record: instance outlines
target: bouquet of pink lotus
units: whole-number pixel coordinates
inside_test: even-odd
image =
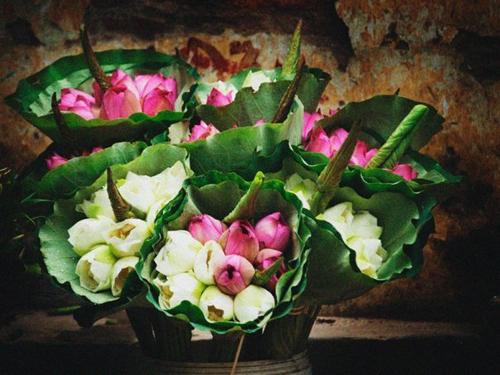
[[[193,68],[179,58],[150,51],[109,51],[93,54],[85,29],[82,33],[84,55],[63,58],[41,72],[21,82],[16,93],[8,99],[9,104],[56,141],[20,181],[28,203],[44,203],[42,224],[36,229],[46,270],[57,282],[82,297],[82,307],[74,314],[82,324],[90,324],[98,317],[124,307],[144,351],[154,357],[179,360],[189,358],[192,328],[212,332],[216,348],[222,337],[248,336],[247,344],[237,351],[247,358],[288,358],[304,350],[308,334],[321,305],[355,297],[379,284],[418,273],[422,264],[422,249],[433,227],[432,209],[437,203],[438,191],[459,180],[434,161],[418,152],[440,128],[443,119],[432,107],[396,95],[376,97],[329,111],[326,117],[316,110],[330,75],[306,65],[300,51],[301,40],[299,23],[282,66],[271,70],[247,69],[225,81],[205,82]],[[228,359],[219,351],[214,360]]]

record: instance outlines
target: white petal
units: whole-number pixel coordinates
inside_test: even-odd
[[[143,175],[138,175],[132,172],[128,172],[125,182],[119,188],[120,193],[126,201],[136,209],[146,215],[150,208],[156,201],[155,192],[156,185],[152,177]]]
[[[164,275],[171,276],[189,271],[193,268],[195,259],[199,251],[203,246],[200,242],[194,239],[188,231],[182,230],[176,231],[169,231],[167,235],[167,240],[164,246],[160,250],[154,260],[156,264],[156,269]]]
[[[371,214],[367,211],[359,211],[354,217],[352,221],[351,235],[353,236],[365,238],[369,239],[371,238],[377,239],[381,237],[382,231],[382,227],[377,225],[377,218]]]
[[[143,243],[150,235],[150,231],[146,222],[141,219],[127,219],[119,223],[115,223],[112,227],[104,232],[104,237],[106,241],[111,247],[114,255],[120,258],[137,255]]]
[[[255,285],[251,285],[236,295],[234,302],[234,313],[239,322],[243,322],[252,321],[265,314],[275,306],[275,301],[273,296],[270,292],[263,288]]]
[[[256,91],[259,89],[261,84],[271,82],[271,79],[266,75],[264,71],[258,71],[254,72],[249,72],[242,85],[242,88],[248,87],[252,87],[253,90]]]
[[[173,166],[168,168],[161,173],[157,175],[152,177],[153,182],[155,183],[154,192],[155,201],[168,201],[174,198],[178,193],[181,189],[184,182],[189,176],[184,165],[181,161],[177,161]]]
[[[140,258],[132,256],[120,259],[114,264],[112,272],[111,281],[111,291],[114,296],[119,296],[121,293],[125,284],[127,278],[130,273],[134,272],[134,268]]]
[[[79,277],[81,286],[93,292],[109,289],[111,285],[111,277],[113,266],[116,260],[112,254],[108,245],[100,245],[93,249],[82,257],[79,260],[76,266],[75,272]]]
[[[208,286],[205,290],[201,296],[199,302],[199,306],[206,318],[210,321],[227,321],[233,319],[234,309],[234,305],[232,297],[223,293],[215,286]]]
[[[91,200],[84,200],[81,204],[77,205],[77,211],[85,213],[86,216],[90,218],[106,217],[114,221],[116,221],[114,213],[107,192],[106,187],[102,188],[94,193]]]
[[[196,277],[202,282],[207,285],[215,285],[214,274],[216,269],[219,265],[223,263],[225,256],[224,252],[222,248],[218,242],[210,240],[206,242],[198,253],[195,259],[194,266],[194,272]]]
[[[154,282],[160,290],[159,303],[163,309],[169,309],[178,305],[183,301],[188,301],[195,305],[199,304],[200,297],[206,286],[198,280],[196,278],[192,273],[182,273],[169,277],[165,280],[157,279]]]
[[[112,220],[102,217],[97,219],[91,218],[84,219],[78,222],[68,229],[69,236],[68,241],[73,247],[74,251],[81,256],[88,252],[93,247],[98,244],[105,243],[105,239],[103,235],[103,230],[107,230],[114,224]]]

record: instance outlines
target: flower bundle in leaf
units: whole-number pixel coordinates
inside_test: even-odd
[[[251,184],[234,174],[224,174],[214,171],[187,180],[185,188],[177,199],[178,203],[161,212],[156,222],[153,236],[142,250],[142,257],[138,269],[143,280],[147,282],[149,290],[148,299],[155,307],[170,316],[184,317],[196,328],[222,333],[239,330],[249,333],[261,330],[270,319],[276,319],[289,313],[295,300],[305,288],[305,269],[308,253],[306,245],[310,233],[303,220],[301,203],[293,194],[287,193],[282,182],[276,180],[264,181],[264,175],[259,172]]]
[[[100,304],[117,300],[122,294],[128,275],[134,271],[142,245],[151,234],[157,212],[170,202],[178,193],[184,181],[191,173],[186,161],[186,152],[174,146],[163,144],[150,147],[139,157],[126,164],[116,164],[89,186],[77,191],[72,198],[55,200],[53,212],[40,229],[39,235],[43,257],[48,272],[61,284],[68,284],[73,292],[96,304]]]

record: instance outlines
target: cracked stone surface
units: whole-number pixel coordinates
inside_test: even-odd
[[[166,53],[173,53],[176,46],[185,51],[189,37],[195,37],[211,44],[218,49],[227,61],[226,69],[219,69],[207,55],[188,56],[209,79],[224,78],[250,61],[243,59],[243,48],[251,48],[250,62],[271,69],[284,55],[289,36],[299,16],[304,19],[304,51],[309,65],[321,67],[333,76],[322,100],[321,107],[326,108],[400,90],[400,95],[430,103],[446,118],[444,129],[424,150],[452,172],[464,175],[467,180],[435,211],[436,231],[425,249],[426,260],[422,273],[414,279],[397,281],[374,289],[362,297],[326,308],[323,313],[444,319],[448,318],[467,319],[477,316],[489,299],[498,292],[500,259],[498,251],[500,180],[500,80],[500,7],[497,0],[465,1],[367,1],[282,0],[278,1],[244,0],[228,1],[88,1],[37,0],[27,6],[21,2],[6,0],[1,3],[0,38],[3,48],[0,58],[0,96],[4,97],[14,91],[18,81],[36,72],[62,56],[79,53],[78,27],[86,6],[91,5],[91,37],[96,50],[115,48],[153,48]],[[0,106],[0,163],[19,169],[27,165],[51,142],[1,101]]]

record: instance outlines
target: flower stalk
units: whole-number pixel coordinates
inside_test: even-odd
[[[279,123],[283,122],[286,118],[289,112],[292,105],[299,86],[300,81],[302,77],[303,69],[305,64],[305,60],[302,55],[298,60],[295,75],[281,99],[276,112],[273,118],[272,123]]]
[[[97,83],[103,92],[111,87],[111,83],[110,79],[106,75],[102,68],[99,64],[96,56],[94,51],[91,46],[87,30],[87,27],[85,21],[80,27],[80,37],[83,50],[86,61],[91,72]]]
[[[285,77],[297,73],[297,72],[301,49],[301,34],[303,23],[302,19],[299,19],[291,39],[287,54],[284,61],[281,74],[281,77]]]
[[[64,147],[68,149],[67,151],[69,152],[77,150],[77,144],[75,139],[61,112],[59,107],[59,103],[56,96],[56,93],[53,93],[51,100],[51,105],[54,116],[55,121],[61,137],[61,141]]]
[[[107,190],[113,211],[113,212],[118,222],[123,221],[129,218],[129,213],[132,206],[128,203],[127,203],[120,193],[113,179],[112,170],[108,166],[107,171]]]
[[[403,156],[410,144],[413,136],[422,120],[430,109],[426,106],[421,104],[417,104],[412,109],[392,133],[384,144],[366,166],[368,169],[380,167],[384,168],[391,169],[396,165],[399,159]]]
[[[348,136],[337,153],[335,155],[329,162],[318,178],[317,183],[318,192],[313,195],[311,205],[311,211],[316,215],[323,212],[335,194],[339,186],[343,172],[348,165],[355,148],[356,143],[360,130],[360,126],[361,122],[357,121],[352,127]]]

